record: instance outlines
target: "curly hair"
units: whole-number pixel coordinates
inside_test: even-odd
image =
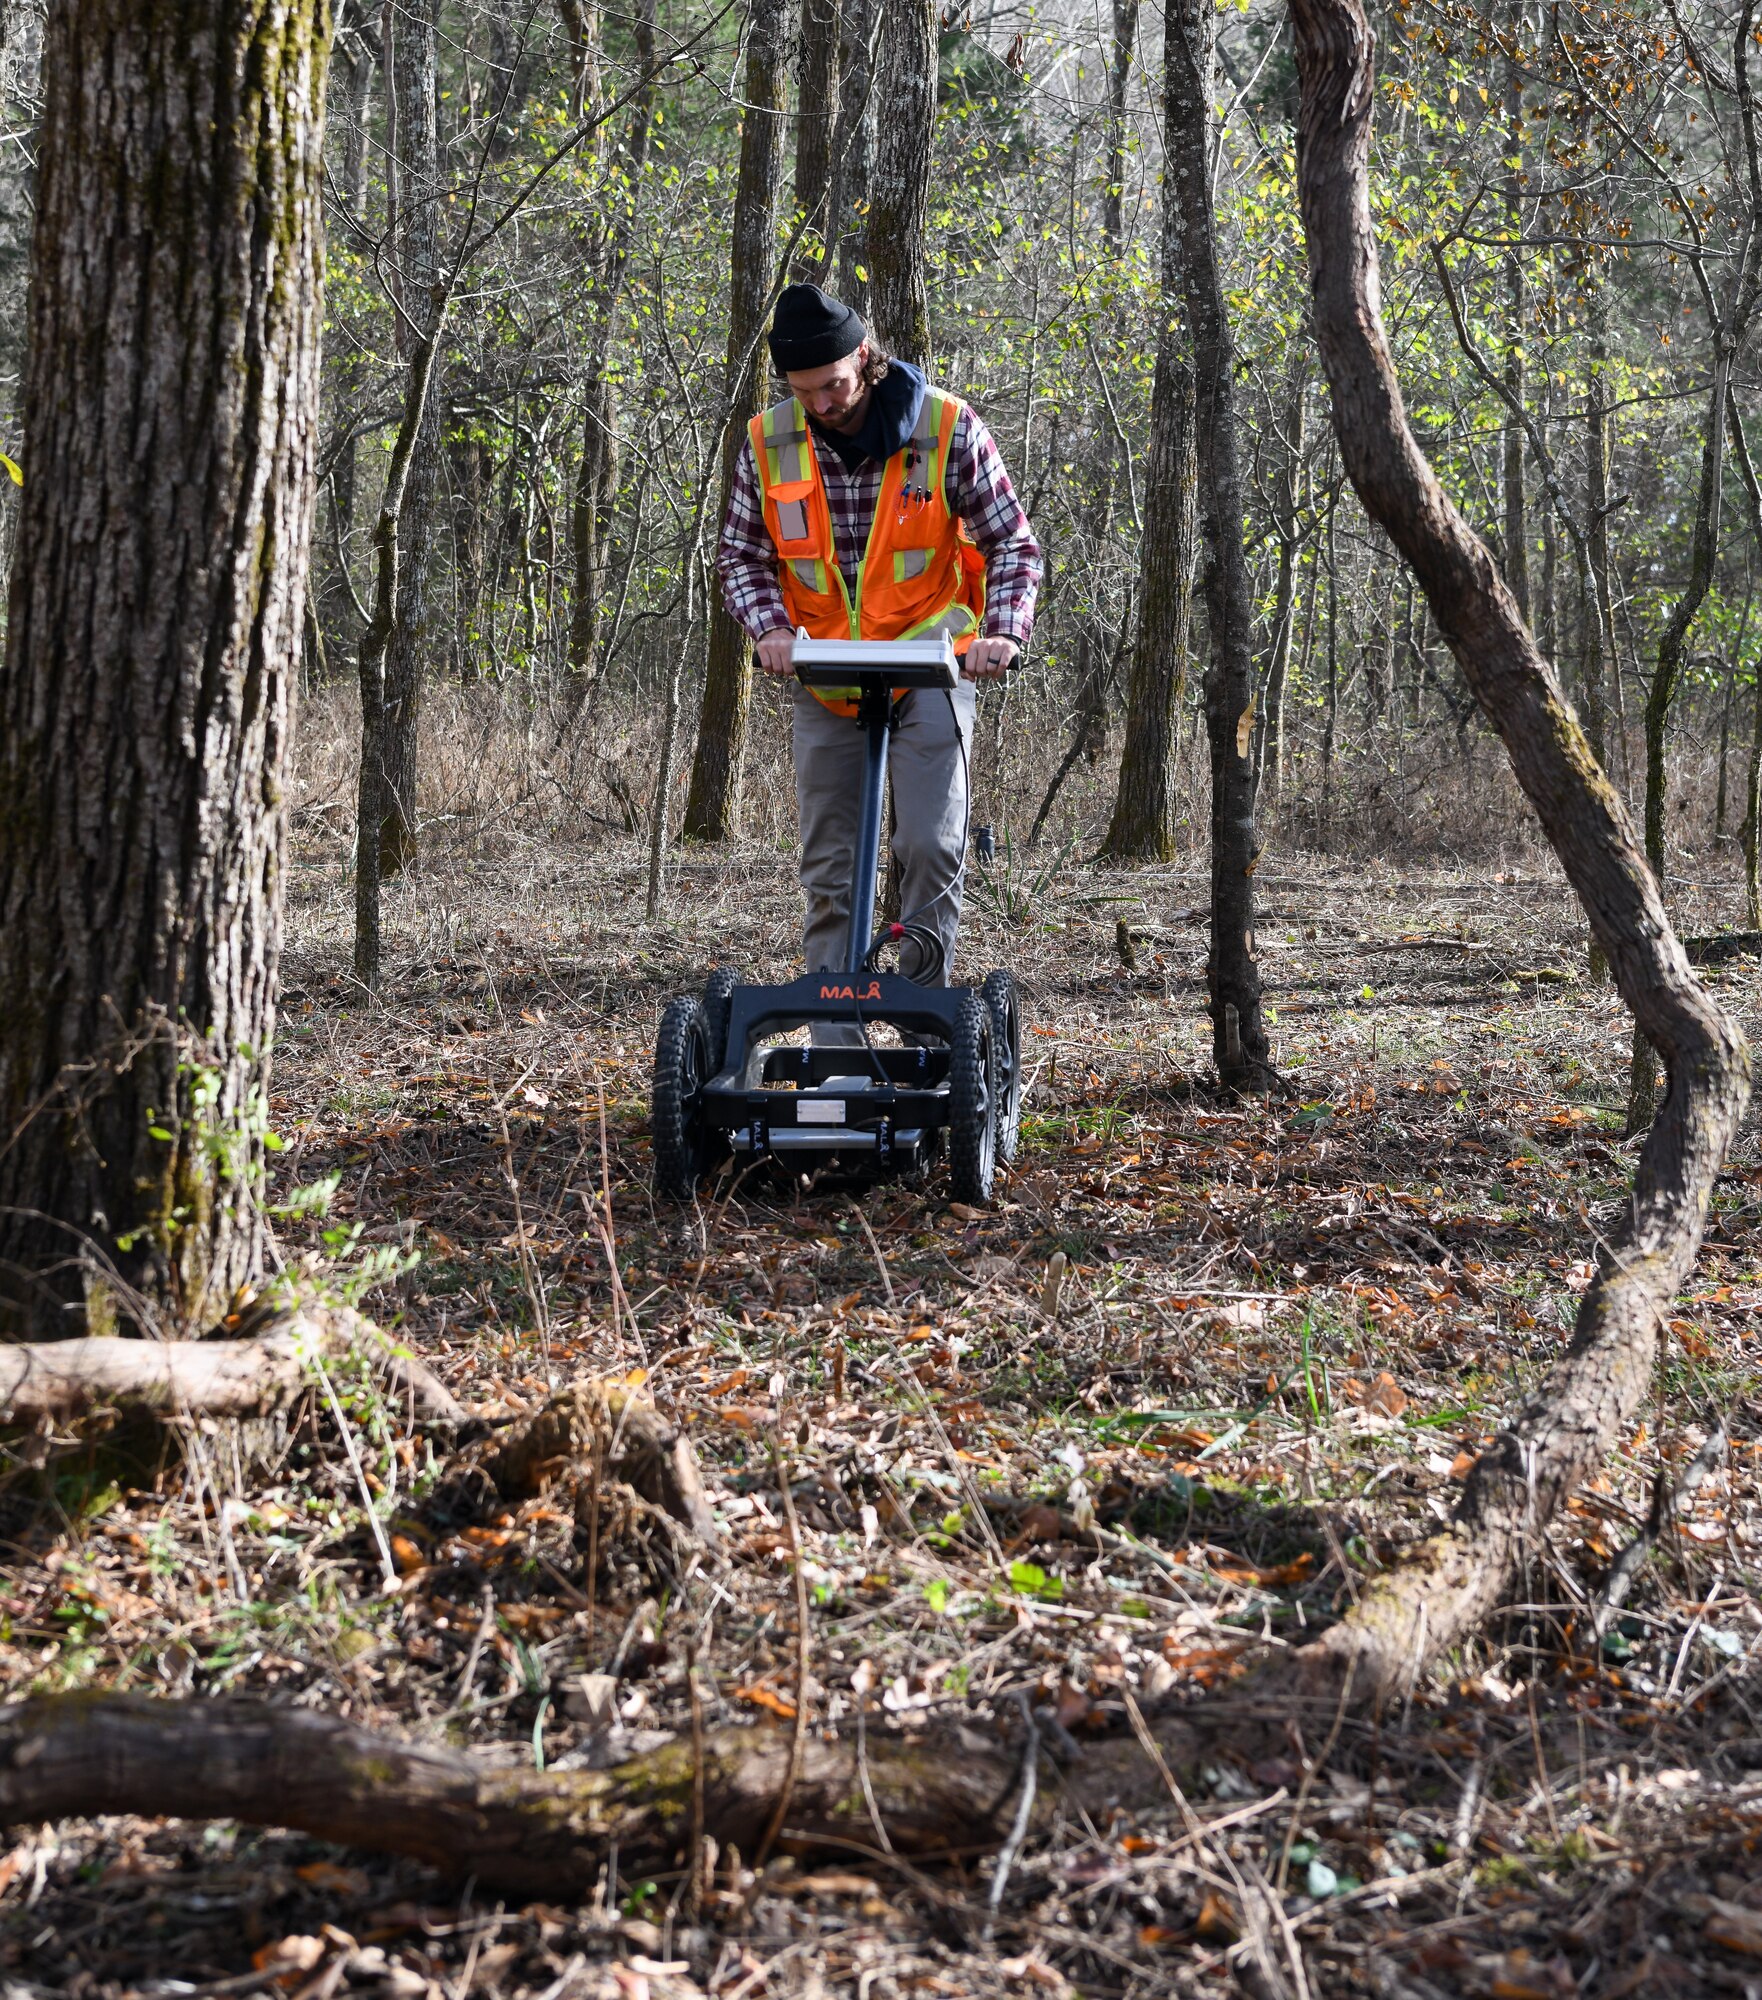
[[[866,387],[872,388],[887,377],[892,367],[892,357],[876,336],[871,333],[866,336],[868,351],[862,370],[862,379]]]

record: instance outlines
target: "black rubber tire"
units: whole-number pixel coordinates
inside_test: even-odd
[[[948,1080],[949,1105],[948,1142],[951,1199],[970,1205],[984,1204],[992,1198],[996,1161],[996,1097],[990,1012],[978,994],[968,992],[959,1005],[950,1046]]]
[[[651,1118],[654,1161],[654,1189],[660,1197],[684,1201],[692,1198],[705,1165],[705,1134],[700,1091],[711,1073],[708,1030],[701,1004],[697,998],[683,995],[667,1003],[657,1036]]]
[[[712,970],[705,984],[701,1002],[705,1018],[709,1048],[709,1075],[719,1074],[727,1058],[727,1042],[733,990],[740,982],[738,973],[730,967],[719,967]]]
[[[996,1157],[1006,1166],[1014,1162],[1019,1144],[1023,1086],[1021,1065],[1019,992],[1013,974],[1001,969],[990,972],[982,983],[981,996],[991,1017],[997,1104]]]

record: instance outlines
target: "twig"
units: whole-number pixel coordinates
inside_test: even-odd
[[[1017,1807],[1009,1833],[999,1853],[987,1901],[988,1914],[983,1934],[985,1945],[990,1944],[997,1914],[1012,1870],[1026,1837],[1037,1792],[1037,1766],[1040,1737],[1026,1691],[1018,1691],[1017,1697],[1026,1730]]]
[[[1328,1736],[1318,1757],[1312,1761],[1306,1759],[1301,1780],[1295,1797],[1275,1879],[1276,1892],[1281,1897],[1285,1892],[1290,1856],[1297,1836],[1302,1815],[1315,1778],[1325,1766],[1338,1740],[1347,1710],[1356,1662],[1349,1656],[1336,1714]]]
[[[753,1861],[755,1871],[762,1870],[785,1821],[803,1762],[807,1725],[810,1638],[809,1607],[799,1523],[792,1493],[788,1461],[778,1452],[779,1490],[788,1528],[793,1566],[798,1630],[795,1681],[795,1710],[788,1763],[775,1805]]]
[[[1599,1645],[1611,1619],[1626,1600],[1641,1568],[1683,1500],[1694,1492],[1717,1465],[1727,1446],[1724,1422],[1720,1418],[1672,1492],[1661,1470],[1654,1484],[1652,1502],[1645,1522],[1636,1537],[1616,1556],[1593,1612],[1593,1634]]]

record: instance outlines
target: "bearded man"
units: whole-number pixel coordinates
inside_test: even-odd
[[[935,933],[939,955],[907,939],[900,970],[924,982],[949,984],[962,901],[977,682],[1005,676],[1029,639],[1042,568],[1041,553],[989,430],[971,407],[880,347],[856,312],[808,283],[782,292],[769,336],[770,352],[790,394],[753,420],[738,466],[716,558],[728,611],[753,638],[761,667],[779,680],[791,677],[793,636],[882,640],[949,635],[962,665],[956,690],[911,690],[896,701],[889,761],[895,813],[891,844],[900,880],[902,920]],[[812,973],[842,966],[865,754],[854,700],[798,686],[793,695],[793,744],[805,904],[805,970]]]

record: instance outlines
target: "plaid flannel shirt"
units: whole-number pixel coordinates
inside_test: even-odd
[[[974,410],[963,404],[954,425],[944,482],[949,507],[963,522],[986,561],[985,636],[1008,637],[1025,647],[1033,626],[1035,601],[1043,569],[1041,552],[990,431]],[[790,623],[778,576],[779,559],[764,519],[761,487],[749,436],[742,445],[716,557],[728,613],[755,639]],[[853,592],[883,479],[884,464],[864,459],[852,470],[809,426],[830,509],[835,549],[847,589]]]

